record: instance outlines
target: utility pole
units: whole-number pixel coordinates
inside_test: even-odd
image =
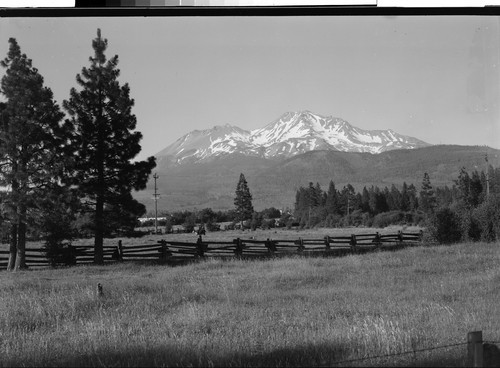
[[[489,171],[488,156],[489,155],[485,154],[486,168],[486,196],[488,199],[490,191],[489,182]]]
[[[155,210],[155,234],[159,233],[158,232],[158,223],[157,216],[158,218],[157,207],[157,203],[159,195],[157,192],[157,180],[159,177],[156,172],[153,176],[154,180],[154,192]]]

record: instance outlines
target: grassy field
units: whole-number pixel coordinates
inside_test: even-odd
[[[351,360],[465,342],[467,332],[482,330],[484,340],[500,341],[500,244],[477,243],[434,247],[417,247],[394,252],[384,252],[335,258],[286,258],[261,261],[213,260],[177,267],[119,264],[104,266],[82,266],[53,270],[42,270],[0,274],[0,366],[314,366],[346,366],[465,366],[466,345],[390,357],[355,361]],[[103,284],[104,296],[97,295],[96,284]]]

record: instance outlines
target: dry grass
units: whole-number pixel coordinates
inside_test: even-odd
[[[330,366],[337,362],[374,355],[392,354],[445,344],[465,342],[467,332],[481,329],[486,340],[500,340],[500,244],[479,243],[442,247],[421,247],[392,252],[334,258],[288,258],[262,261],[212,260],[180,267],[150,266],[131,264],[79,267],[0,274],[0,354],[2,366]],[[340,365],[390,366],[411,365],[426,366],[464,366],[465,346],[421,353],[346,363]],[[104,287],[104,297],[97,296],[96,286],[99,281]]]

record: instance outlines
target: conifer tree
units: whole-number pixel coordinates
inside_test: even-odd
[[[409,210],[411,211],[415,211],[418,207],[417,189],[416,188],[413,183],[408,186],[407,194],[408,192]]]
[[[455,183],[457,185],[458,195],[458,200],[467,206],[471,206],[471,179],[468,173],[463,166],[460,171],[459,175]]]
[[[236,195],[234,200],[236,219],[242,222],[245,220],[251,219],[254,211],[252,203],[252,196],[249,189],[248,184],[243,173],[241,173],[239,179],[236,190]]]
[[[83,68],[81,74],[77,74],[76,80],[81,90],[71,89],[69,100],[64,101],[63,106],[71,118],[65,121],[73,127],[72,144],[75,159],[74,172],[68,182],[78,186],[80,194],[91,211],[95,238],[94,243],[94,263],[103,264],[103,242],[106,220],[109,215],[104,209],[109,208],[115,211],[118,206],[122,209],[137,208],[136,202],[130,195],[130,191],[144,189],[150,174],[155,165],[155,157],[150,157],[144,161],[131,162],[141,150],[142,133],[136,131],[136,116],[131,112],[135,102],[130,96],[130,89],[127,83],[121,86],[118,80],[120,72],[117,68],[118,60],[117,55],[108,60],[105,55],[107,40],[102,38],[100,29],[97,29],[97,36],[92,42],[94,56],[90,58],[90,66]]]
[[[395,184],[391,184],[390,196],[391,198],[388,203],[390,211],[399,210],[401,209],[401,193],[398,189]]]
[[[408,190],[408,186],[405,181],[404,183],[403,181],[403,185],[401,193],[401,197],[400,210],[403,211],[409,211],[410,209],[410,196]]]
[[[9,270],[26,268],[25,255],[25,247],[27,227],[34,209],[40,206],[40,198],[44,198],[51,185],[56,184],[63,174],[65,161],[63,149],[65,144],[66,126],[60,125],[63,115],[53,98],[53,93],[49,88],[44,86],[44,79],[32,65],[32,60],[22,53],[16,39],[10,37],[7,57],[0,62],[1,66],[7,69],[1,81],[0,92],[7,101],[0,106],[0,186],[8,188],[4,201],[4,215],[10,223],[10,253],[8,266]]]
[[[327,215],[328,214],[338,214],[339,212],[339,200],[338,198],[339,194],[335,187],[335,183],[331,180],[329,184],[329,187],[326,195],[325,206]]]
[[[484,196],[483,195],[483,186],[481,180],[480,174],[476,170],[472,173],[470,181],[470,203],[472,207],[476,207],[481,203]]]
[[[370,195],[366,187],[366,185],[363,189],[361,197],[361,208],[363,212],[370,212]]]
[[[430,180],[428,173],[424,173],[424,176],[420,193],[420,209],[426,213],[433,213],[437,203],[436,199],[436,195],[432,186]]]
[[[354,187],[350,184],[345,185],[339,194],[339,199],[341,214],[344,215],[348,215],[352,213],[356,208],[356,203],[354,202],[355,198],[355,191]]]

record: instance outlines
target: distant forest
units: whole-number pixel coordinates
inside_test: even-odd
[[[433,188],[430,176],[425,173],[421,184],[417,187],[413,184],[408,185],[405,181],[400,189],[394,184],[390,187],[380,188],[376,186],[364,187],[361,192],[356,192],[353,186],[348,184],[340,190],[336,189],[334,182],[330,181],[328,189],[324,191],[319,184],[310,182],[308,187],[300,187],[296,194],[294,215],[297,222],[303,227],[326,226],[324,227],[365,226],[383,227],[392,224],[421,224],[438,208],[448,207],[465,199],[474,208],[485,201],[488,183],[490,195],[494,196],[500,194],[500,169],[489,166],[488,177],[484,171],[473,171],[470,175],[463,167],[453,187],[445,186]]]
[[[300,187],[296,192],[294,209],[278,209],[273,206],[262,211],[254,211],[251,217],[238,224],[234,210],[214,212],[210,207],[199,211],[180,211],[161,214],[167,218],[159,223],[166,227],[166,231],[171,232],[174,225],[182,225],[184,231],[193,231],[198,224],[209,231],[221,230],[220,222],[233,222],[225,226],[227,230],[240,226],[248,229],[281,227],[296,228],[364,226],[381,228],[391,225],[418,225],[428,228],[433,237],[444,243],[454,240],[492,240],[500,238],[500,169],[489,165],[487,174],[483,171],[467,172],[463,167],[453,185],[434,187],[430,176],[426,172],[418,185],[403,183],[402,187],[393,186],[381,188],[377,186],[364,187],[361,192],[357,192],[349,183],[339,190],[331,180],[326,191],[319,184],[310,182],[307,187]],[[154,223],[150,221],[142,225],[150,226]]]

